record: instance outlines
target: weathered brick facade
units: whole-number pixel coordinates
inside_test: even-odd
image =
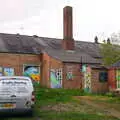
[[[100,82],[99,77],[99,72],[102,71],[107,71],[103,69],[104,70],[98,69],[92,69],[92,71],[91,76],[92,74],[91,81],[92,93],[105,93],[109,91],[108,84],[108,80],[105,82]]]
[[[49,80],[49,75],[50,77],[49,73],[50,59],[50,58],[45,52],[43,55],[42,53],[42,58],[41,71],[41,84],[44,86],[50,87]]]
[[[15,72],[15,75],[23,75],[23,65],[26,64],[33,64],[40,65],[41,64],[41,60],[40,55],[36,55],[26,54],[14,54],[10,53],[12,54],[8,53],[0,53],[0,67],[4,67],[2,68],[7,67],[9,67],[14,68]]]
[[[72,88],[77,89],[81,89],[82,88],[82,84],[83,76],[80,69],[80,64],[72,63],[64,63],[63,70],[64,71],[63,74],[63,87],[65,88],[74,89]],[[72,73],[72,78],[70,79],[67,78],[67,72],[72,72],[71,75]]]
[[[99,47],[100,47],[98,43],[84,42],[80,41],[80,42],[74,40],[73,36],[72,7],[68,6],[66,6],[63,11],[63,39],[57,39],[44,37],[32,36],[8,34],[0,34],[0,43],[4,43],[5,44],[0,44],[0,71],[3,67],[3,69],[8,67],[13,68],[14,68],[14,75],[25,75],[30,77],[38,82],[40,81],[40,84],[47,87],[52,88],[58,88],[79,89],[84,89],[97,93],[104,92],[108,91],[108,82],[103,82],[103,83],[99,81],[99,71],[101,71],[101,69],[93,69],[89,67],[88,66],[93,65],[97,65],[101,68],[101,60],[95,58],[101,58],[101,55],[99,55]],[[87,65],[88,71],[83,72],[82,69],[82,65]],[[35,71],[31,74],[31,70],[38,70],[36,75]],[[6,71],[12,70],[8,68]],[[1,53],[3,52],[9,52],[7,53]],[[0,76],[1,74],[1,70],[0,72]],[[14,54],[17,53],[19,54]]]
[[[51,70],[57,70],[61,69],[62,71],[62,75],[61,82],[62,88],[73,89],[84,89],[84,75],[81,71],[81,67],[79,63],[65,63],[57,59],[55,59],[51,57],[47,54],[45,53],[41,55],[22,54],[16,54],[0,53],[0,67],[9,67],[14,68],[15,74],[16,75],[23,75],[23,68],[24,64],[30,64],[39,65],[40,67],[40,74],[41,78],[40,79],[40,83],[42,86],[51,87]],[[102,84],[99,80],[99,69],[92,69],[91,76],[91,88],[92,92],[97,93],[105,92],[108,91],[108,82],[103,82]]]

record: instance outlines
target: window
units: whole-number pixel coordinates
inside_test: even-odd
[[[107,82],[108,78],[108,73],[106,71],[103,71],[99,72],[99,81],[102,82]]]

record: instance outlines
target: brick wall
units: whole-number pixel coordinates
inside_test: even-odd
[[[44,86],[51,87],[50,84],[50,70],[53,69],[62,69],[62,87],[65,88],[73,89],[74,88],[80,88],[78,89],[84,88],[83,82],[83,75],[80,71],[80,64],[72,63],[64,63],[59,60],[53,58],[49,56],[45,53],[41,55],[22,54],[16,54],[0,53],[0,67],[9,67],[14,68],[15,72],[15,75],[23,75],[23,65],[25,64],[29,64],[40,65],[41,70],[40,71],[41,78],[39,79],[41,80],[40,83]],[[99,82],[99,71],[101,70],[94,70],[96,69],[92,70],[92,76],[91,80],[92,92],[97,92],[97,93],[101,92],[105,92],[108,91],[108,85],[107,81],[106,83]],[[70,72],[72,76],[73,77],[69,79],[67,75],[68,75],[69,71]]]
[[[45,84],[43,85],[48,85],[46,86],[51,87],[50,84],[51,80],[50,82],[50,71],[52,68],[53,70],[62,69],[62,76],[63,74],[62,81],[62,87],[65,88],[73,89],[74,87],[75,89],[80,88],[78,89],[82,88],[82,73],[80,71],[80,66],[79,64],[69,63],[64,63],[59,60],[53,58],[48,56],[47,54],[44,54],[44,59],[46,59],[46,66],[45,64],[43,69],[44,73],[44,76],[48,76],[46,78],[47,80]],[[71,67],[72,65],[72,69],[73,79],[69,80],[68,81],[66,74],[67,76],[68,68],[69,67]],[[49,73],[46,73],[46,69],[47,71],[48,69]],[[50,63],[47,63],[48,62]],[[45,83],[45,80],[44,81]]]
[[[109,68],[108,74],[109,82],[108,80],[109,86],[109,90],[112,91],[116,89],[117,88],[116,81],[116,69],[115,68],[111,68],[110,70]]]
[[[12,54],[4,53],[0,53],[0,66],[4,68],[5,67],[9,67],[14,68],[15,71],[15,75],[23,75],[23,65],[26,64],[34,64],[37,65],[35,64],[40,65],[41,64],[41,60],[40,55],[36,55],[26,54]]]
[[[41,72],[42,72],[41,75],[41,85],[43,86],[50,87],[49,80],[50,72],[49,74],[50,64],[50,57],[45,53],[43,54],[42,55],[42,59]]]
[[[92,93],[104,93],[108,91],[108,82],[100,82],[99,79],[99,72],[102,71],[106,71],[104,70],[93,69],[92,72],[91,85],[92,89]]]
[[[80,64],[70,63],[64,63],[63,71],[64,69],[63,74],[63,87],[66,88],[73,89],[73,88],[77,89],[81,89],[83,85],[82,86],[82,81],[83,77],[81,72],[80,71]],[[67,73],[71,72],[72,74],[72,79],[68,79],[67,74]]]

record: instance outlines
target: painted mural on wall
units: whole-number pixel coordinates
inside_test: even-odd
[[[116,70],[116,76],[117,84],[117,88],[120,88],[120,70]]]
[[[3,76],[3,69],[4,68],[0,67],[0,76]]]
[[[91,68],[89,66],[85,65],[84,65],[82,69],[83,69],[82,72],[83,70],[84,78],[84,90],[87,92],[91,92]]]
[[[14,76],[14,68],[6,68],[8,67],[2,69],[5,70],[3,72],[4,76]]]
[[[51,88],[62,88],[62,69],[61,68],[59,69],[51,69],[50,72],[50,78],[51,84]]]
[[[67,80],[72,80],[73,78],[73,66],[68,65],[67,68],[66,76]]]
[[[29,65],[24,65],[24,70],[23,75],[26,76],[30,77],[30,78],[36,82],[40,82],[40,70],[39,66]]]
[[[82,66],[82,72],[86,72],[86,64],[85,64],[83,65]]]
[[[67,71],[67,80],[72,80],[73,79],[73,75],[72,71]]]

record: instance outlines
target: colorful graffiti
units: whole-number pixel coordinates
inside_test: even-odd
[[[4,68],[4,76],[14,76],[14,68]]]
[[[51,69],[50,72],[50,78],[51,84],[51,88],[61,88],[62,86],[62,69]]]
[[[68,65],[67,68],[66,76],[67,80],[72,80],[73,78],[73,66]]]
[[[72,71],[67,71],[67,80],[72,80],[73,79],[73,75]]]
[[[84,90],[87,92],[91,92],[91,68],[88,66],[84,65],[83,71],[84,73]]]
[[[117,88],[120,88],[120,70],[116,70],[116,76],[117,84]]]
[[[82,72],[86,72],[86,68],[87,70],[86,65],[85,63],[83,66],[82,64]]]
[[[3,69],[4,68],[0,67],[0,76],[4,75],[3,74]]]
[[[40,71],[39,66],[35,66],[25,65],[24,67],[24,71],[23,75],[26,76],[30,77],[30,79],[31,77],[33,81],[34,80],[36,82],[40,82]]]
[[[120,70],[116,70],[116,80],[120,80]]]

